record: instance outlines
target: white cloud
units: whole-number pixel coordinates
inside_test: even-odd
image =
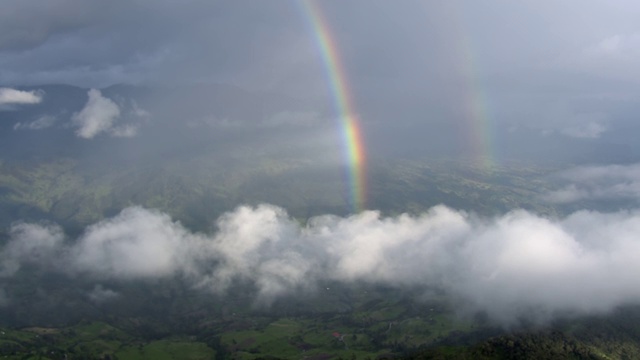
[[[63,243],[64,237],[63,231],[59,226],[21,223],[12,225],[10,232],[11,238],[11,242],[6,245],[0,255],[2,262],[0,266],[0,276],[9,276],[18,271],[23,264],[39,263],[40,264],[47,264],[54,260]]]
[[[219,264],[212,272],[203,276],[199,285],[209,287],[217,291],[225,290],[234,280],[239,278],[255,280],[263,294],[271,296],[287,291],[309,279],[307,275],[314,260],[304,256],[306,243],[292,243],[291,240],[299,237],[300,230],[281,208],[266,205],[262,205],[256,208],[242,207],[221,217],[217,222],[219,231],[213,238],[202,245],[202,249],[199,253],[217,260]],[[299,256],[303,257],[304,261],[300,261]]]
[[[90,139],[102,133],[108,134],[113,137],[134,137],[137,135],[141,125],[150,119],[151,115],[148,111],[139,107],[135,101],[130,100],[130,107],[126,106],[127,101],[121,100],[119,105],[111,99],[104,97],[100,91],[96,89],[91,89],[88,93],[89,98],[84,108],[79,112],[74,114],[72,118],[72,124],[77,128],[76,135],[86,139]]]
[[[83,109],[79,113],[75,113],[72,118],[73,124],[78,128],[76,131],[77,136],[87,139],[90,139],[103,132],[110,130],[115,122],[120,116],[120,109],[116,103],[102,95],[100,91],[96,89],[91,89],[88,93],[88,101]]]
[[[629,200],[640,200],[640,164],[634,164],[630,165],[622,165],[588,166],[578,167],[561,172],[555,175],[563,182],[568,183],[561,188],[550,192],[544,196],[546,200],[557,203],[568,203],[583,200],[601,200],[605,199],[614,200],[618,199]]]
[[[85,273],[98,277],[140,278],[165,276],[189,268],[194,256],[190,253],[192,246],[191,235],[178,224],[173,222],[167,215],[139,208],[133,207],[124,210],[116,217],[99,222],[89,227],[70,252],[73,271]]]
[[[9,105],[33,104],[37,104],[41,102],[43,97],[43,91],[23,91],[10,88],[0,88],[0,106]]]
[[[313,218],[303,227],[288,216],[284,210],[270,205],[254,207],[241,207],[219,218],[217,232],[210,235],[192,233],[162,213],[137,207],[126,209],[119,215],[90,226],[74,244],[62,245],[60,228],[23,224],[16,227],[2,253],[4,259],[13,259],[14,264],[4,271],[5,276],[15,272],[23,262],[59,254],[54,265],[41,261],[36,263],[98,279],[144,279],[180,275],[194,286],[221,292],[238,280],[252,281],[258,289],[257,301],[267,303],[279,296],[315,288],[319,281],[338,281],[347,284],[357,281],[384,283],[391,286],[442,290],[470,309],[485,311],[493,319],[504,324],[512,323],[521,318],[544,321],[560,314],[580,314],[605,312],[623,304],[640,302],[640,289],[636,286],[640,271],[640,211],[605,213],[582,211],[561,219],[549,219],[521,210],[493,218],[484,218],[438,206],[419,216],[381,217],[379,213],[370,211],[348,217],[324,216]]]

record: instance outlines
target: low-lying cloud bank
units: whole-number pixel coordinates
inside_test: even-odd
[[[624,165],[583,166],[574,168],[558,173],[557,176],[560,180],[567,183],[563,188],[556,190],[545,195],[546,200],[557,203],[570,203],[585,200],[640,200],[640,164]]]
[[[102,280],[113,279],[128,280],[180,276],[197,287],[223,292],[237,280],[251,280],[259,290],[258,301],[265,301],[315,287],[319,281],[339,281],[346,284],[356,281],[366,281],[402,287],[438,288],[476,310],[486,311],[493,320],[508,323],[518,318],[545,320],[559,313],[583,314],[609,311],[619,305],[640,302],[640,288],[636,285],[640,274],[640,211],[608,213],[581,211],[562,219],[549,219],[521,210],[493,218],[482,218],[439,205],[419,216],[382,217],[378,212],[370,211],[344,218],[328,215],[310,219],[303,227],[281,209],[267,204],[255,208],[243,206],[217,219],[217,230],[214,234],[193,233],[163,213],[138,207],[126,208],[119,215],[92,225],[75,241],[65,240],[61,227],[49,224],[15,224],[11,230],[10,240],[0,252],[2,276],[9,277],[26,264],[36,264],[62,272]],[[95,297],[102,299],[104,294],[96,291]]]

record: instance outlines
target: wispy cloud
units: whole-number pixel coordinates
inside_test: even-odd
[[[59,250],[61,250],[64,238],[63,229],[56,225],[46,224],[35,224],[20,223],[12,225],[10,233],[12,241],[4,247],[0,257],[3,260],[0,266],[0,276],[11,276],[20,269],[23,264],[31,264],[50,265],[55,262]]]
[[[87,295],[91,301],[98,304],[106,302],[114,299],[120,296],[118,293],[110,289],[105,288],[101,285],[97,283],[91,292]]]
[[[544,196],[546,200],[557,203],[569,203],[584,200],[640,200],[640,164],[633,164],[631,165],[620,165],[586,166],[570,169],[556,174],[565,184],[562,188],[550,192]]]
[[[115,137],[132,137],[136,136],[138,131],[138,127],[135,125],[129,124],[125,124],[127,125],[123,125],[115,127],[111,129],[110,134]]]
[[[35,120],[30,122],[17,122],[12,129],[17,130],[40,130],[48,128],[54,125],[57,119],[55,116],[46,115],[42,115]]]

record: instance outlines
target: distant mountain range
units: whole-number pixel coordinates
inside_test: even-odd
[[[168,88],[156,88],[126,85],[115,85],[100,90],[100,97],[118,107],[119,114],[112,119],[112,124],[89,139],[79,137],[78,115],[88,104],[88,89],[65,85],[45,85],[14,88],[23,91],[36,91],[43,96],[40,103],[0,107],[0,151],[5,161],[61,156],[105,161],[104,154],[109,153],[108,159],[152,161],[159,154],[172,157],[189,156],[195,151],[235,152],[242,148],[258,153],[273,151],[274,144],[282,145],[278,151],[301,152],[318,152],[308,146],[307,137],[330,134],[339,142],[341,126],[328,99],[297,99],[277,94],[246,91],[235,86],[216,84],[202,84]],[[359,111],[369,158],[475,158],[479,150],[474,142],[482,135],[486,154],[498,162],[519,161],[542,163],[625,163],[640,160],[640,147],[627,137],[628,131],[619,131],[601,139],[573,138],[557,133],[545,133],[527,127],[482,129],[487,134],[474,134],[462,129],[454,120],[431,115],[426,109],[424,114],[400,114],[395,117],[373,110],[372,100],[362,99]]]

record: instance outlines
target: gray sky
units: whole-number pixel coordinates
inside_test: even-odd
[[[188,81],[237,81],[260,87],[289,87],[318,69],[317,49],[305,24],[305,15],[296,1],[184,1],[154,0],[91,2],[76,0],[54,0],[45,2],[25,0],[0,2],[0,61],[3,65],[0,80],[4,83],[36,83],[55,81],[91,86],[96,86],[129,81],[177,80]],[[457,76],[455,64],[471,62],[478,73],[485,76],[500,76],[528,83],[534,70],[550,75],[578,72],[589,76],[638,82],[640,75],[634,64],[640,55],[640,26],[636,21],[640,13],[640,5],[633,1],[497,1],[391,1],[329,1],[319,2],[338,44],[351,81],[361,84],[367,81],[383,86],[411,79]]]
[[[628,110],[638,96],[640,48],[640,5],[633,1],[550,1],[462,0],[442,2],[438,1],[327,0],[318,2],[336,42],[359,112],[372,118],[371,113],[407,119],[435,113],[437,107],[454,109],[473,98],[485,103],[490,120],[503,127],[524,125],[579,138],[598,138],[629,117]],[[0,85],[62,83],[101,88],[115,83],[164,84],[203,82],[232,83],[247,88],[291,94],[302,97],[326,96],[328,85],[317,46],[302,7],[298,1],[199,1],[150,0],[97,2],[77,0],[54,0],[45,2],[28,0],[0,2]],[[384,99],[384,109],[379,109],[380,99]]]

